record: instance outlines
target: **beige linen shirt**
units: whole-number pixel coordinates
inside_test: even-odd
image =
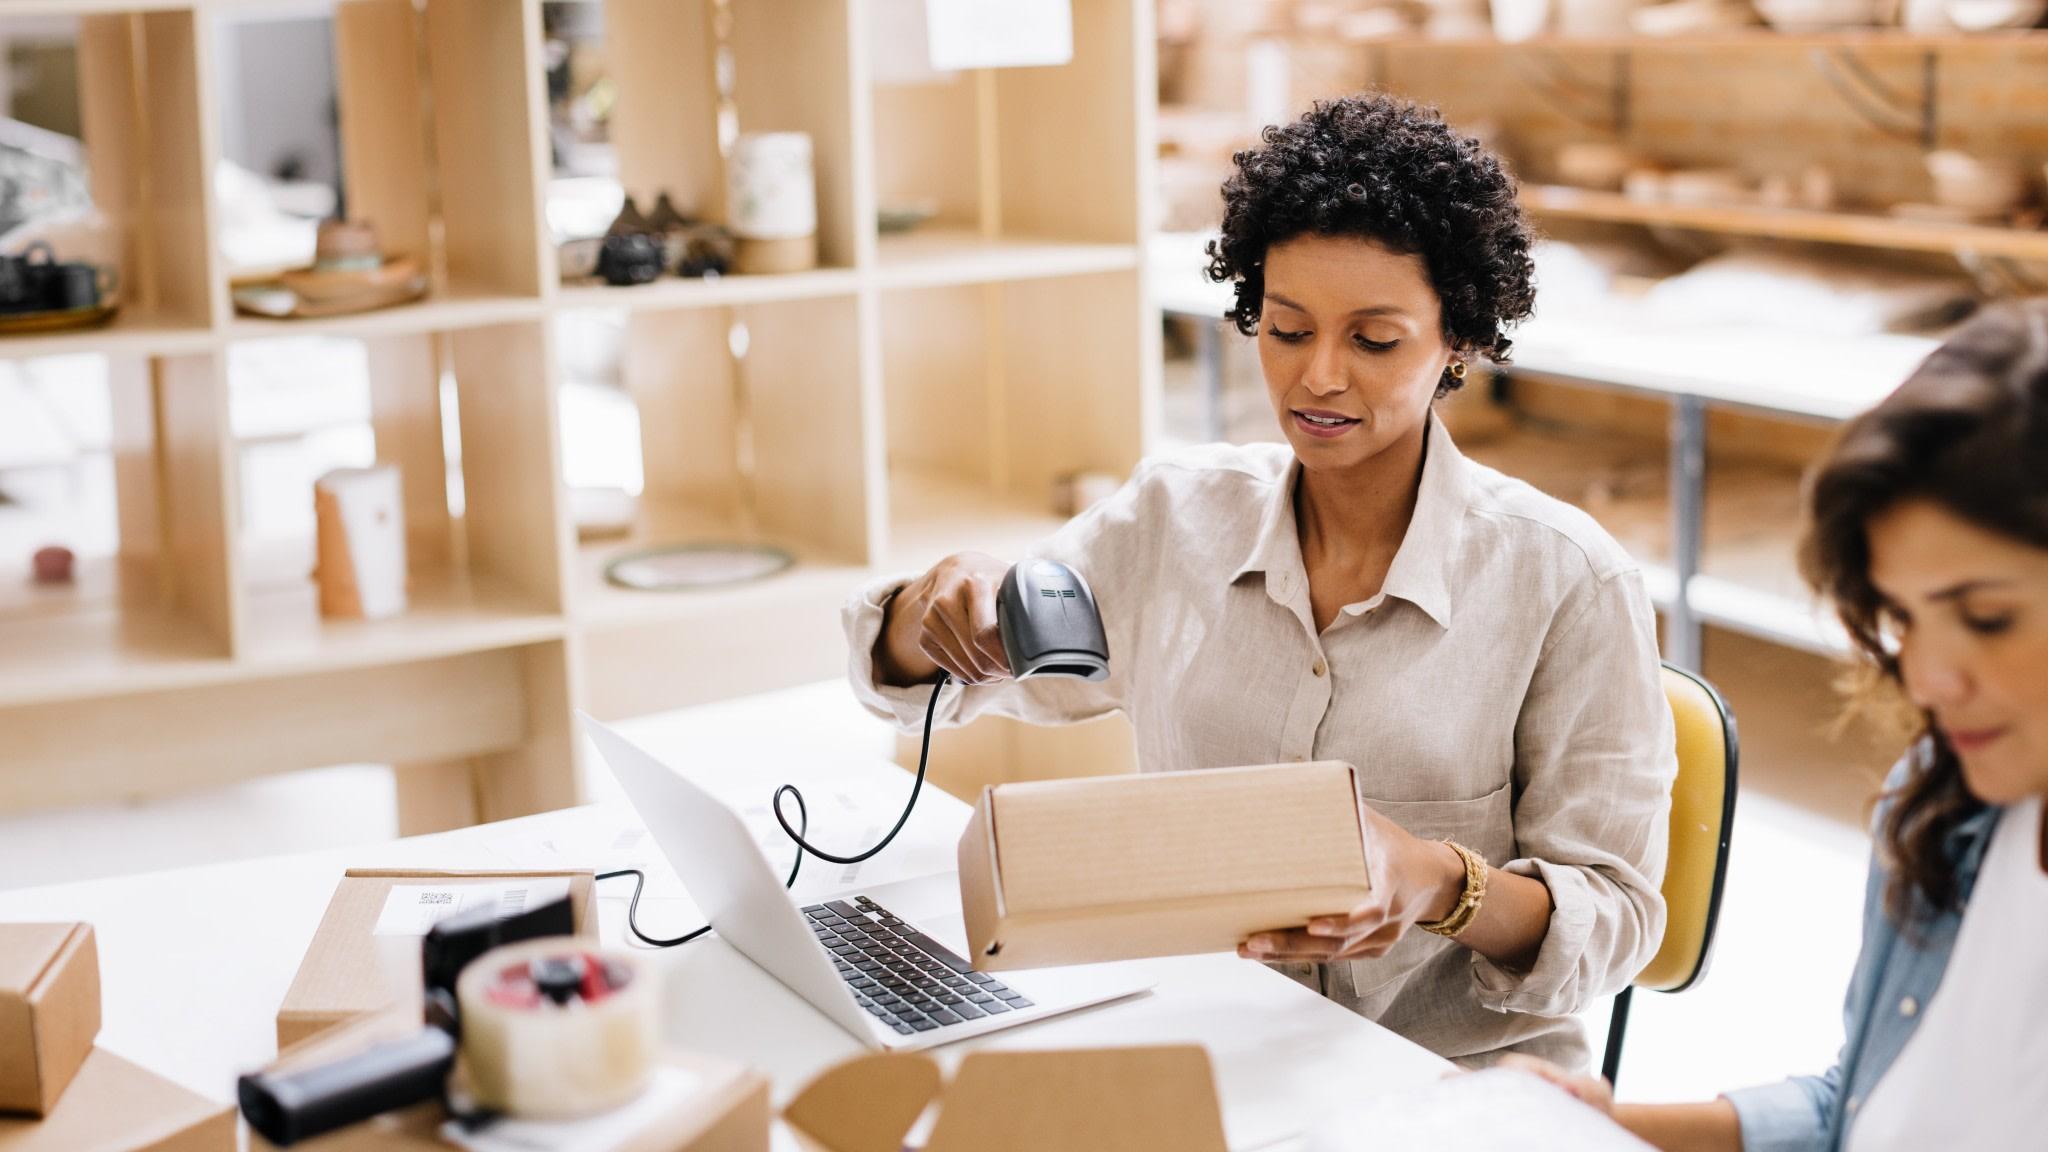
[[[1144,463],[1126,485],[1033,550],[1076,567],[1093,587],[1107,629],[1112,673],[1102,683],[1055,678],[943,689],[938,721],[957,724],[989,712],[1047,725],[1081,721],[1122,709],[1134,724],[1140,768],[1161,771],[1319,759],[1346,760],[1360,769],[1361,799],[1417,836],[1455,839],[1502,869],[1543,880],[1555,906],[1538,958],[1528,971],[1511,971],[1436,935],[1411,930],[1384,958],[1282,968],[1350,1008],[1445,1056],[1475,1064],[1511,1048],[1583,1068],[1589,1053],[1574,1014],[1627,984],[1655,953],[1664,929],[1665,823],[1675,763],[1673,725],[1661,687],[1652,609],[1638,567],[1587,515],[1464,457],[1432,417],[1416,509],[1378,596],[1346,606],[1320,635],[1314,626],[1292,501],[1299,465],[1285,444],[1207,445]],[[856,594],[844,612],[855,692],[872,711],[912,731],[922,724],[931,690],[877,685],[872,657],[888,599],[906,580],[890,578]]]

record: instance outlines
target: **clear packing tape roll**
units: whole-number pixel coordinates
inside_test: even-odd
[[[603,1112],[633,1100],[645,1088],[658,1058],[656,974],[631,955],[592,949],[586,940],[560,936],[507,946],[489,952],[464,970],[456,986],[461,1016],[461,1062],[465,1087],[477,1106],[523,1118],[565,1119]]]

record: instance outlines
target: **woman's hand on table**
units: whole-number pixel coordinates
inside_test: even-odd
[[[985,684],[1011,677],[998,623],[997,592],[1009,566],[997,558],[980,553],[959,553],[945,558],[902,589],[890,600],[876,654],[879,680],[901,686],[933,682],[941,670],[962,683]]]
[[[1465,886],[1464,862],[1447,843],[1419,838],[1365,804],[1360,805],[1365,834],[1367,874],[1372,888],[1368,898],[1343,915],[1320,917],[1302,928],[1261,932],[1239,945],[1239,956],[1262,961],[1327,961],[1374,958],[1386,954],[1415,923],[1443,920],[1456,906]]]
[[[1510,1053],[1501,1057],[1497,1067],[1514,1069],[1534,1075],[1560,1088],[1582,1102],[1611,1117],[1614,1113],[1614,1102],[1611,1084],[1600,1076],[1576,1075],[1548,1061],[1518,1053]]]

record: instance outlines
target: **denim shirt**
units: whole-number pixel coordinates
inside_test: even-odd
[[[1725,1094],[1738,1113],[1745,1152],[1834,1152],[1844,1146],[1846,1132],[1857,1111],[1903,1049],[1941,983],[1972,889],[2001,810],[1993,806],[1975,815],[1952,832],[1945,849],[1957,870],[1960,910],[1931,916],[1907,933],[1891,922],[1883,906],[1889,874],[1874,854],[1867,884],[1862,948],[1845,1001],[1846,1040],[1836,1065],[1821,1076],[1796,1076],[1779,1083]],[[1885,786],[1888,793],[1905,779],[1916,757],[1910,753],[1893,771]]]

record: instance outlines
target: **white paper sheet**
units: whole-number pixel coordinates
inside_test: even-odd
[[[1069,63],[1073,57],[1073,30],[1070,0],[926,0],[925,14],[931,67],[942,70],[1057,65]]]
[[[1368,1096],[1325,1117],[1305,1135],[1304,1152],[1336,1152],[1420,1148],[1478,1152],[1653,1152],[1650,1146],[1562,1090],[1528,1073],[1503,1068],[1449,1077],[1420,1089]]]
[[[512,881],[434,885],[393,885],[372,933],[379,936],[424,936],[436,923],[458,913],[495,905],[500,916],[516,914],[567,897],[571,883],[567,877],[537,877]]]

